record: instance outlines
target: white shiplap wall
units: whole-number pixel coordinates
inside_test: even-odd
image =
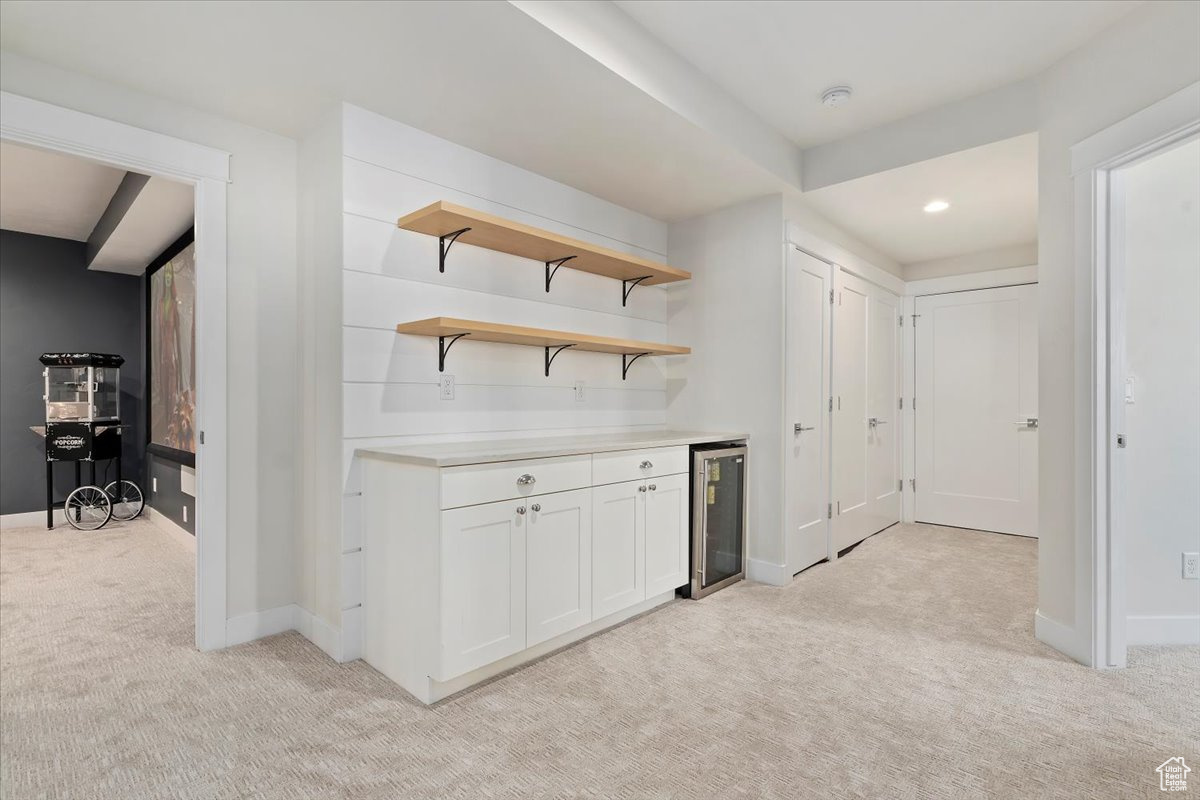
[[[664,427],[666,418],[665,366],[656,358],[639,359],[623,382],[619,355],[565,351],[555,359],[550,377],[544,377],[542,349],[459,340],[447,357],[446,373],[455,375],[455,400],[439,399],[436,338],[399,335],[393,330],[397,323],[441,315],[662,342],[668,341],[666,290],[655,287],[634,287],[627,307],[621,307],[621,282],[564,268],[556,274],[550,293],[545,293],[543,264],[458,243],[450,251],[445,274],[437,272],[438,239],[395,228],[398,217],[441,199],[643,257],[666,261],[667,225],[562,184],[361,109],[346,106],[343,121],[344,252],[343,275],[343,600],[353,606],[360,551],[358,472],[352,454],[357,447],[472,438],[498,438]],[[585,400],[575,399],[575,382],[585,382]],[[347,631],[354,623],[344,615]]]

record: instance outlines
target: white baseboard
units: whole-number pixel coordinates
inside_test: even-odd
[[[174,541],[192,553],[196,554],[196,541],[195,536],[166,516],[149,506],[145,506],[143,514],[152,524]]]
[[[297,622],[295,629],[337,662],[342,662],[342,640],[341,631],[336,629],[325,620],[298,606],[294,606],[297,612]]]
[[[0,515],[0,530],[5,530],[30,527],[36,527],[45,528],[46,520],[46,515],[44,511],[24,512]],[[56,509],[54,513],[54,522],[55,526],[66,524],[62,509]]]
[[[784,586],[790,583],[793,577],[786,564],[776,564],[764,561],[747,558],[747,580],[777,586]]]
[[[234,646],[291,630],[297,629],[297,619],[299,607],[292,604],[271,609],[242,615],[226,620],[226,646]]]
[[[336,661],[340,662],[357,659],[361,646],[346,649],[352,654],[350,658],[343,658],[342,633],[327,622],[296,604],[291,604],[267,610],[243,615],[228,620],[226,626],[226,646],[235,646],[273,635],[293,630],[299,633]]]
[[[1160,615],[1156,616],[1130,615],[1127,619],[1126,637],[1128,646],[1149,645],[1200,645],[1200,615]]]
[[[1038,640],[1078,662],[1087,666],[1093,666],[1089,643],[1081,640],[1075,629],[1045,616],[1039,610],[1035,612],[1035,636]]]

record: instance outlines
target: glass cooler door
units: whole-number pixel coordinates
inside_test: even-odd
[[[697,596],[701,596],[742,578],[745,571],[745,472],[746,448],[739,447],[696,452],[696,459],[702,459],[696,470],[698,496],[694,505],[696,544],[695,560],[700,579]]]

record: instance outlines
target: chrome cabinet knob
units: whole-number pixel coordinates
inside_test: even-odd
[[[642,469],[649,469],[653,468],[652,462],[648,460],[645,460],[640,463],[639,467]]]
[[[534,512],[541,512],[541,505],[536,503],[531,506],[531,510]]]
[[[536,482],[536,478],[531,474],[526,473],[517,478],[516,483],[520,486],[532,485]]]
[[[645,485],[641,485],[638,487],[638,491],[643,493],[647,491],[647,487]]]
[[[519,515],[523,515],[527,512],[525,506],[521,506],[516,509],[516,513]]]
[[[649,491],[656,491],[656,487],[657,488],[655,484],[650,484],[648,487]]]

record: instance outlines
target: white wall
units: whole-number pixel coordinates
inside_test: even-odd
[[[661,262],[667,258],[667,225],[538,175],[356,107],[342,107],[340,287],[316,299],[328,307],[336,296],[342,329],[331,337],[342,342],[342,351],[315,368],[324,391],[334,358],[338,363],[341,438],[336,481],[327,485],[342,494],[341,542],[332,544],[321,534],[335,524],[323,513],[312,536],[316,563],[341,563],[340,574],[309,570],[318,585],[311,594],[320,616],[333,625],[356,626],[362,553],[358,524],[361,495],[354,449],[366,446],[393,446],[436,440],[519,437],[664,427],[667,401],[663,358],[642,358],[622,381],[620,356],[566,350],[555,359],[549,377],[545,377],[542,349],[461,340],[447,356],[446,373],[455,377],[455,399],[439,399],[438,339],[396,334],[396,324],[441,315],[660,342],[668,341],[666,290],[660,287],[635,287],[625,308],[621,305],[621,282],[563,267],[545,293],[543,264],[457,242],[451,249],[444,275],[438,272],[438,238],[396,228],[397,218],[441,199]],[[584,382],[584,401],[575,399],[575,382]]]
[[[748,533],[749,578],[779,583],[786,572],[782,517],[784,229],[782,196],[774,194],[670,226],[670,262],[691,270],[694,278],[687,284],[670,291],[670,339],[690,344],[694,354],[674,360],[669,373],[667,421],[672,428],[740,432],[750,434]]]
[[[903,269],[903,275],[906,281],[915,281],[1036,265],[1038,257],[1037,241],[1028,243],[933,260],[906,264]]]
[[[800,194],[785,194],[784,199],[784,216],[793,227],[834,246],[853,258],[872,265],[899,278],[903,276],[903,267],[893,259],[880,251],[855,238],[811,208]],[[839,262],[851,260],[846,258],[839,258]]]
[[[1124,170],[1124,246],[1126,317],[1126,371],[1133,383],[1133,402],[1125,404],[1126,431],[1130,444],[1125,454],[1127,631],[1129,644],[1200,643],[1200,582],[1181,579],[1181,552],[1200,552],[1200,420],[1197,416],[1200,381],[1200,138]]]
[[[299,434],[295,397],[297,354],[296,335],[296,150],[295,141],[187,108],[176,103],[52,67],[5,52],[0,55],[0,89],[212,147],[232,153],[228,206],[228,491],[228,564],[227,609],[230,618],[291,603],[294,589],[292,550],[299,457],[296,445]]]
[[[1130,13],[1114,27],[1050,68],[1039,79],[1039,385],[1040,389],[1039,470],[1039,613],[1071,641],[1071,655],[1087,661],[1091,643],[1090,570],[1092,550],[1090,434],[1090,399],[1091,275],[1076,273],[1074,197],[1068,150],[1073,144],[1200,79],[1200,3],[1168,2],[1146,4]]]

